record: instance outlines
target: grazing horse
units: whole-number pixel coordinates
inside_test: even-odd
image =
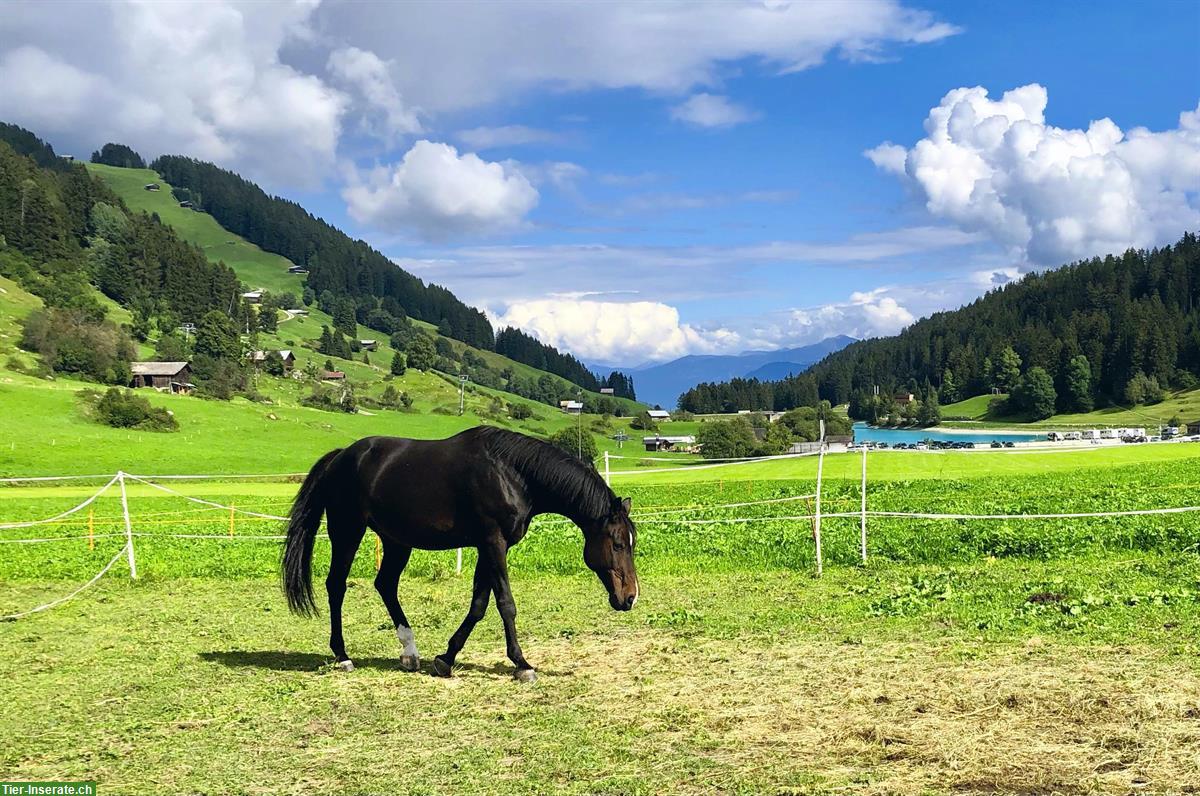
[[[540,440],[497,428],[476,427],[444,440],[429,441],[373,436],[323,455],[310,470],[292,506],[283,557],[284,588],[290,608],[301,615],[316,614],[311,578],[312,551],[323,513],[332,547],[330,569],[326,582],[330,614],[330,645],[338,665],[348,671],[354,668],[343,641],[341,613],[348,573],[368,526],[381,538],[384,555],[374,583],[393,621],[402,650],[400,665],[411,672],[419,669],[419,656],[412,630],[397,597],[398,581],[414,548],[440,551],[472,546],[478,550],[470,609],[442,655],[434,657],[435,673],[449,677],[456,658],[494,593],[505,631],[508,656],[515,666],[514,678],[532,683],[537,675],[523,655],[516,635],[516,609],[509,583],[506,552],[526,535],[532,518],[545,513],[563,514],[584,532],[584,561],[606,587],[612,609],[626,612],[637,602],[638,586],[633,559],[637,533],[629,515],[630,499],[619,499],[592,467]]]

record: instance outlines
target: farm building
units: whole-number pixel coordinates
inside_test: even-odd
[[[189,362],[132,362],[131,367],[132,378],[129,387],[134,388],[142,388],[146,387],[178,393],[190,393],[195,386],[190,381],[191,374]]]
[[[319,377],[323,380],[334,381],[345,380],[346,376],[345,372],[339,371],[328,371],[322,370]]]
[[[160,191],[160,185],[157,183],[149,183],[144,186],[144,190],[154,192]]]
[[[612,396],[615,393],[614,388],[604,387],[599,390],[600,394]]]
[[[668,436],[656,435],[643,437],[643,443],[647,452],[693,452],[696,440],[694,436]]]
[[[648,417],[655,421],[670,421],[670,415],[669,411],[657,409],[647,410]]]
[[[838,453],[847,452],[854,439],[851,435],[828,435],[825,440],[824,450],[828,453]],[[817,453],[821,448],[821,444],[817,442],[797,442],[788,447],[787,453],[792,454]]]
[[[559,403],[561,409],[564,413],[571,414],[578,414],[582,413],[583,405],[581,402],[572,400],[561,400]]]
[[[189,209],[193,207],[193,202],[186,200],[179,203],[179,207]]]
[[[373,339],[360,339],[359,343],[363,351],[373,351],[377,349],[378,345],[377,341]]]
[[[277,351],[283,360],[285,374],[290,374],[294,368],[296,360],[294,353],[290,350],[285,349]],[[258,365],[263,363],[271,352],[269,351],[256,350],[251,353],[250,358],[253,364]]]
[[[242,294],[242,298],[251,304],[261,304],[263,297],[263,290],[254,290]]]
[[[288,274],[308,274],[308,269],[304,266],[294,265],[288,268]]]
[[[298,309],[290,310],[291,314],[298,317],[305,317],[309,315],[309,309],[300,308]]]
[[[902,393],[898,393],[893,397],[897,405],[904,406],[910,404],[915,400],[915,395],[909,392],[903,392]]]

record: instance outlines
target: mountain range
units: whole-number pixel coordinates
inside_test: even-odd
[[[853,343],[856,339],[843,335],[838,335],[807,346],[766,351],[754,350],[732,355],[688,355],[665,363],[647,364],[634,367],[592,366],[599,371],[618,370],[632,375],[637,396],[640,401],[673,409],[680,394],[700,383],[725,381],[735,378],[756,378],[762,380],[778,380],[804,371],[828,355]]]

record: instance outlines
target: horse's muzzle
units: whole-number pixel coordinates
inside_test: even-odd
[[[622,602],[616,595],[610,593],[610,605],[614,610],[623,611],[628,611],[632,609],[636,600],[636,595],[627,595]]]

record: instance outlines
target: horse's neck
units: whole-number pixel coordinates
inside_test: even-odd
[[[534,516],[541,514],[556,514],[566,517],[582,528],[599,519],[590,508],[578,501],[564,495],[556,490],[548,488],[544,484],[527,482],[531,490],[531,500]]]

